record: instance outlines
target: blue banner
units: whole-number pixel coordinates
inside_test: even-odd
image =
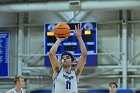
[[[9,33],[5,32],[0,32],[0,78],[7,77],[9,76]]]

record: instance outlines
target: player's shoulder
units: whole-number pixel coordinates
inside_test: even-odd
[[[9,90],[5,93],[13,93],[12,90]]]
[[[24,93],[26,93],[28,92],[24,89],[23,88]]]
[[[25,89],[23,89],[21,90],[25,93],[27,93]]]

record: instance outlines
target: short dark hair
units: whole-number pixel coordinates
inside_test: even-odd
[[[71,57],[72,61],[74,61],[74,57],[71,53],[67,52],[65,52],[61,55],[61,59],[62,61],[62,57],[65,55],[69,55]]]
[[[117,89],[118,87],[117,83],[113,82],[112,81],[109,85],[109,87],[114,84],[116,87]]]
[[[19,81],[20,78],[24,79],[25,78],[21,75],[16,75],[14,81],[15,85],[16,84],[18,80]]]

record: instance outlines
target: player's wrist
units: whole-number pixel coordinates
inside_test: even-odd
[[[62,41],[61,40],[57,40],[55,44],[59,45]]]
[[[77,36],[78,41],[79,39],[83,39],[82,38],[81,36]]]

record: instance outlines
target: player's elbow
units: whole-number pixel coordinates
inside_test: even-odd
[[[86,50],[82,52],[82,56],[86,57],[87,55],[87,51]]]
[[[54,55],[56,54],[54,52],[50,51],[49,54],[49,56]]]

